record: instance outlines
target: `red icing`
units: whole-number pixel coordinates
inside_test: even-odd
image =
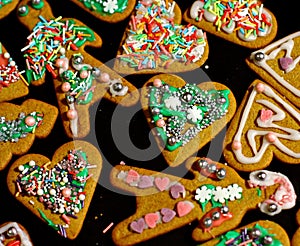
[[[203,169],[199,167],[198,166],[199,171],[201,174],[202,175],[209,178],[216,180],[219,180],[216,175],[216,173],[212,173],[208,172],[209,171],[205,168]],[[208,158],[202,158],[207,161],[208,164],[212,164],[213,162],[215,164],[217,169],[221,168],[220,167],[210,159]]]
[[[6,67],[8,64],[8,59],[5,58],[3,54],[0,54],[0,65],[4,65]]]
[[[21,244],[22,243],[18,240],[13,240],[15,241],[11,241],[6,245],[9,246],[20,246]]]
[[[232,218],[233,216],[234,215],[230,212],[223,214],[220,207],[217,207],[210,210],[210,211],[203,216],[200,222],[200,227],[204,230],[202,231],[207,232],[211,230],[212,228],[220,226],[222,223]],[[213,220],[212,225],[209,227],[208,228],[204,227],[204,223],[203,223],[206,218],[212,218],[212,216],[214,212],[219,212],[220,214],[220,218],[217,220]]]

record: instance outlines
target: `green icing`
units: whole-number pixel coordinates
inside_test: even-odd
[[[12,2],[12,0],[4,0],[0,1],[0,9],[4,6]]]
[[[164,143],[167,150],[172,151],[185,144],[195,137],[199,132],[210,125],[215,121],[223,117],[226,113],[229,106],[228,96],[230,92],[229,90],[211,90],[205,91],[196,86],[197,85],[187,84],[180,88],[173,87],[164,83],[161,87],[150,87],[149,106],[152,113],[152,119],[156,124],[160,119],[164,119],[166,126],[156,128],[160,136]],[[153,113],[153,110],[159,111],[159,113]]]
[[[111,15],[115,13],[123,13],[125,9],[126,9],[128,4],[128,0],[98,0],[100,1],[94,0],[77,0],[81,2],[82,2],[84,6],[90,10],[94,11],[101,14],[102,15]]]
[[[55,230],[58,230],[58,226],[51,220],[48,218],[47,217],[39,208],[38,210],[42,218],[46,221],[49,226]]]
[[[217,246],[221,246],[230,245],[235,246],[233,245],[238,245],[244,242],[241,236],[241,233],[236,231],[228,231],[228,232],[220,237],[220,241],[215,245]],[[263,227],[258,224],[255,225],[255,226],[251,228],[247,228],[247,235],[252,229],[256,228],[260,230],[261,234],[262,235],[255,239],[253,239],[254,244],[255,242],[257,246],[258,245],[266,245],[263,240],[265,236],[271,236],[272,238],[273,239],[271,244],[268,244],[268,246],[283,246],[281,242],[277,239],[274,237],[277,235],[271,234],[269,233],[268,229],[267,229]],[[226,245],[226,241],[234,239],[236,239],[229,244],[227,243]],[[252,241],[247,244],[244,245],[246,246],[253,246]]]

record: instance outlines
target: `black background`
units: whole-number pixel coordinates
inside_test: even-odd
[[[9,221],[17,221],[26,227],[35,245],[113,245],[111,238],[111,229],[103,235],[102,231],[113,221],[115,225],[135,212],[135,198],[112,188],[109,183],[108,178],[112,165],[117,164],[122,160],[129,165],[160,171],[164,170],[170,174],[181,175],[186,173],[184,166],[168,169],[164,159],[160,156],[148,161],[138,160],[120,152],[111,136],[111,119],[116,106],[107,101],[103,100],[91,107],[92,123],[91,133],[83,140],[92,141],[96,135],[98,145],[104,158],[103,170],[91,204],[80,234],[75,240],[64,239],[19,203],[8,191],[6,184],[6,179],[9,166],[4,170],[0,172],[0,224]],[[191,72],[179,74],[189,82],[197,83],[209,80],[226,84],[233,92],[239,105],[246,90],[253,80],[259,77],[249,69],[244,61],[250,54],[251,50],[236,45],[207,33],[210,50],[208,59],[201,69]],[[85,12],[70,1],[48,0],[55,16],[71,17],[78,19],[90,27],[103,38],[103,46],[99,49],[85,49],[91,54],[104,63],[111,61],[115,56],[122,36],[129,19],[113,24],[102,22]],[[0,21],[1,34],[0,40],[17,63],[20,71],[26,67],[20,51],[26,44],[26,38],[30,32],[17,21],[16,10]],[[264,3],[266,7],[274,13],[278,22],[278,31],[276,40],[299,30],[299,10],[296,6],[296,1],[269,0]],[[139,149],[147,149],[150,143],[148,137],[149,130],[139,105],[129,109],[121,107],[120,112],[126,115],[136,111],[130,121],[118,122],[120,128],[130,123],[130,139]],[[51,158],[57,148],[70,140],[64,133],[60,117],[59,116],[52,133],[45,139],[36,139],[29,153],[39,153]],[[258,210],[251,211],[242,219],[241,226],[259,219],[267,219],[275,221],[285,228],[291,238],[298,227],[295,220],[295,215],[299,207],[299,198],[294,209],[283,211],[278,215],[271,217],[263,214]],[[182,228],[143,243],[142,245],[197,245],[191,238],[191,234],[198,222],[194,222]],[[50,76],[47,76],[46,84],[38,87],[30,86],[29,96],[11,101],[20,105],[26,98],[35,98],[57,106],[56,98],[53,85]],[[299,197],[299,185],[300,165],[290,165],[282,163],[275,159],[267,169],[280,172],[288,176],[293,184]],[[198,156],[208,156],[215,160],[224,161],[220,153],[225,130],[216,137],[213,142],[206,145],[202,150],[198,152]],[[139,88],[152,76],[145,75],[130,75],[125,78]],[[195,1],[187,1],[177,1],[183,12]],[[248,173],[240,173],[241,177],[248,178]],[[14,156],[11,163],[18,158]],[[116,141],[125,141],[120,138]]]

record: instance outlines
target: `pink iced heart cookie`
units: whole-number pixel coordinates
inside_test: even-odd
[[[133,221],[130,225],[131,230],[138,233],[142,233],[144,229],[145,225],[145,222],[143,218],[141,218],[137,221]]]
[[[279,59],[279,63],[280,65],[283,70],[287,70],[292,63],[293,63],[293,59],[289,57],[284,57]]]
[[[153,228],[156,227],[156,222],[157,222],[159,218],[158,214],[154,213],[148,213],[150,214],[146,214],[145,217],[145,221],[149,228]]]
[[[155,178],[154,182],[157,188],[161,191],[167,190],[166,189],[168,186],[170,181],[169,178],[166,177],[162,178],[158,178],[160,177],[156,178]]]
[[[137,172],[133,170],[129,170],[126,178],[126,181],[128,184],[138,181],[139,177],[139,174]]]
[[[162,216],[162,220],[164,223],[168,223],[169,222],[175,217],[176,213],[176,212],[168,208],[162,208],[161,211]]]
[[[185,189],[183,185],[179,184],[176,184],[174,185],[170,188],[170,191],[172,198],[176,199],[179,198],[181,193],[182,193],[184,198],[185,193]]]
[[[262,109],[260,114],[260,118],[262,122],[265,122],[269,120],[273,115],[273,111],[268,109],[266,110],[267,109]]]
[[[177,203],[177,213],[179,217],[182,217],[190,213],[191,211],[194,207],[193,203],[186,201],[181,201]]]
[[[142,175],[138,184],[138,187],[141,188],[148,188],[153,186],[153,181],[149,176],[143,175],[143,177]]]

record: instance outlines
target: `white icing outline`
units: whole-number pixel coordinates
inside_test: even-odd
[[[262,122],[258,117],[257,121],[258,125],[263,128],[275,128],[284,131],[289,134],[284,134],[270,131],[256,130],[252,129],[248,130],[247,135],[247,139],[250,146],[253,152],[254,156],[250,157],[246,157],[242,152],[242,146],[238,149],[232,149],[235,156],[238,161],[243,164],[253,164],[259,162],[262,158],[267,148],[272,144],[278,148],[279,150],[288,155],[295,158],[300,158],[300,153],[296,153],[282,144],[278,138],[288,139],[289,140],[296,141],[300,140],[300,131],[286,127],[280,126],[272,122],[282,120],[285,118],[285,114],[283,110],[282,110],[271,102],[263,99],[264,100],[256,100],[256,102],[266,106],[276,113],[266,122]],[[250,95],[241,117],[239,127],[233,139],[233,141],[241,142],[242,133],[247,121],[250,110],[254,102],[257,92],[254,86],[254,88]],[[300,120],[300,113],[295,110],[291,105],[282,99],[268,86],[264,84],[264,90],[262,93],[269,97],[273,99],[283,106],[285,110],[289,112],[295,119],[299,124]],[[255,136],[264,136],[261,147],[258,151],[256,148]],[[274,134],[276,137],[275,141],[272,143],[267,140],[266,135],[270,133]]]

